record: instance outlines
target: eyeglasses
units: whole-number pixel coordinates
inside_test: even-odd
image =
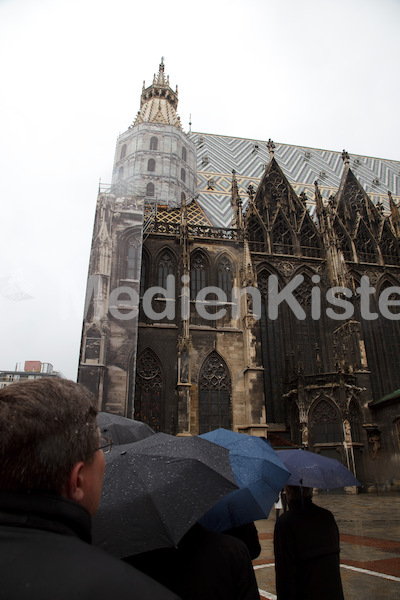
[[[100,440],[100,444],[101,444],[97,449],[96,447],[96,451],[101,450],[102,450],[104,454],[109,453],[111,450],[113,443],[111,439],[102,436]]]

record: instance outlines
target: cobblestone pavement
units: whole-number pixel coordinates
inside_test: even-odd
[[[380,493],[351,495],[339,493],[325,493],[314,496],[313,501],[317,504],[330,510],[334,515],[339,528],[341,544],[341,574],[344,591],[345,600],[365,600],[371,598],[381,598],[385,600],[398,600],[400,596],[400,493]],[[273,509],[268,519],[256,522],[262,549],[260,556],[253,562],[261,598],[276,599],[273,545],[273,533],[275,522],[275,509]]]

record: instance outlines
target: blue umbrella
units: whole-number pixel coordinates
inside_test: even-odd
[[[256,520],[268,518],[269,513],[281,490],[289,476],[289,472],[279,458],[277,454],[265,439],[258,437],[235,432],[221,428],[199,436],[230,450],[229,456],[233,473],[240,489],[230,493],[204,515],[200,522],[206,527],[215,531],[224,531]]]
[[[312,452],[299,449],[283,450],[277,451],[279,457],[289,470],[292,473],[286,483],[287,485],[311,487],[325,490],[348,486],[360,486],[361,484],[347,468],[337,460],[320,455]]]

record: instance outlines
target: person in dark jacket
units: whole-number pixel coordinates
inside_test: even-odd
[[[82,385],[64,379],[48,377],[11,384],[0,391],[0,600],[70,600],[74,598],[81,600],[143,600],[177,600],[177,596],[137,570],[90,545],[91,531],[91,516],[96,512],[100,499],[105,465],[96,418],[97,402],[92,394]]]
[[[312,503],[312,488],[292,486],[285,486],[289,510],[281,515],[275,524],[274,541],[277,600],[344,600],[340,573],[339,554],[339,532],[333,514],[329,511]]]
[[[258,532],[254,522],[250,522],[245,524],[234,527],[228,530],[221,532],[227,535],[230,535],[243,541],[246,545],[248,549],[250,556],[251,560],[255,560],[260,555],[261,551],[261,546],[259,541]]]
[[[257,584],[249,553],[245,543],[233,536],[215,532],[205,529],[201,524],[197,523],[186,533],[176,548],[164,548],[125,558],[127,562],[151,576],[176,593],[184,600],[260,600]]]

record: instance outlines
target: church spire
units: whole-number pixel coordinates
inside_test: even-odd
[[[180,118],[176,112],[178,103],[178,90],[177,86],[174,92],[169,85],[169,76],[165,75],[164,57],[162,57],[159,66],[158,74],[154,74],[152,84],[146,88],[144,81],[141,97],[140,111],[138,113],[132,127],[140,123],[156,123],[172,125],[182,129]]]

